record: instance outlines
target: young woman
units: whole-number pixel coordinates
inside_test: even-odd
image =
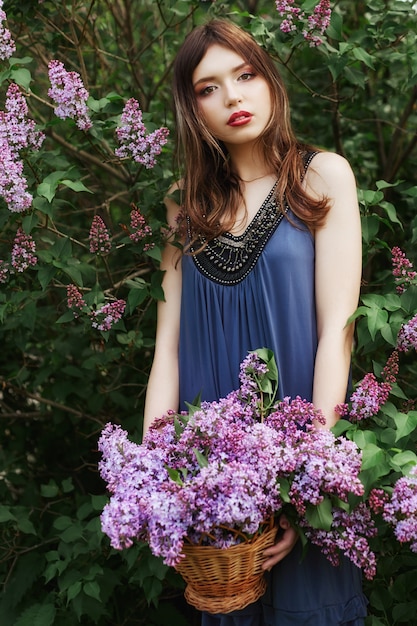
[[[227,21],[215,20],[195,29],[186,39],[176,59],[174,70],[174,97],[180,154],[183,160],[182,178],[170,190],[181,192],[181,208],[170,194],[167,200],[168,223],[176,229],[179,214],[182,218],[184,251],[180,260],[177,247],[167,244],[163,258],[165,301],[159,304],[155,355],[148,388],[145,412],[145,428],[169,409],[177,410],[200,394],[203,400],[216,400],[238,387],[239,364],[250,350],[266,346],[274,351],[279,371],[279,396],[302,396],[324,411],[328,429],[336,422],[334,407],[346,398],[353,328],[346,322],[357,306],[361,272],[361,236],[355,181],[348,163],[339,155],[318,151],[297,141],[292,132],[286,90],[272,60],[247,33]],[[263,600],[228,615],[203,615],[203,626],[361,626],[366,612],[359,570],[346,560],[336,569],[312,545],[302,561],[297,532],[281,519],[282,533],[276,545],[266,550],[264,567],[270,580]]]

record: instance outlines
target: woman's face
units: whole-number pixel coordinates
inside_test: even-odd
[[[193,85],[200,113],[213,136],[222,141],[229,149],[236,146],[254,143],[262,133],[270,120],[272,110],[270,88],[265,78],[257,73],[241,56],[232,50],[214,43],[208,50],[193,72]]]

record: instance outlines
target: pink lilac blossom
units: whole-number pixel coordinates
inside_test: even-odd
[[[122,317],[127,303],[121,299],[112,302],[110,302],[103,305],[96,310],[90,313],[91,323],[92,327],[100,331],[109,331]]]
[[[143,165],[148,169],[152,168],[156,165],[156,161],[155,157],[160,154],[163,146],[167,143],[167,139],[169,132],[167,128],[162,127],[146,135],[146,128],[142,120],[142,113],[139,103],[133,97],[127,101],[121,116],[121,125],[117,128],[116,133],[120,146],[115,151],[116,156],[120,158],[133,158],[134,161]]]
[[[413,552],[417,552],[417,465],[411,469],[409,476],[402,477],[395,483],[391,499],[384,505],[383,514],[383,519],[393,526],[395,536],[400,543],[410,542],[410,547]]]
[[[396,382],[399,371],[399,355],[397,350],[394,350],[390,356],[387,360],[386,364],[383,369],[382,373],[382,377],[384,381],[392,385]]]
[[[57,60],[51,60],[48,67],[51,87],[48,91],[48,95],[57,105],[54,110],[56,116],[62,119],[70,118],[75,120],[77,126],[80,130],[87,131],[92,127],[87,101],[89,96],[88,92],[85,88],[81,78],[77,72],[73,71],[68,72],[65,68],[63,63]]]
[[[15,237],[11,255],[11,265],[14,271],[21,273],[30,267],[35,266],[37,262],[36,251],[36,246],[32,237],[24,232],[21,228],[19,228]]]
[[[67,287],[67,305],[69,309],[73,311],[74,317],[78,317],[80,313],[86,305],[85,301],[77,287],[73,284],[69,284]]]
[[[9,30],[4,26],[3,22],[5,22],[7,18],[6,14],[3,9],[3,0],[0,0],[0,59],[3,60],[10,58],[14,53],[16,49],[16,46],[14,41]]]
[[[372,580],[376,573],[376,558],[367,540],[377,535],[377,530],[369,508],[365,503],[360,503],[351,513],[338,508],[333,511],[333,520],[330,532],[313,528],[304,522],[301,522],[307,537],[312,543],[320,547],[323,553],[334,566],[339,565],[341,552],[348,557],[357,567],[362,569],[367,579]]]
[[[0,283],[2,284],[6,283],[9,277],[10,269],[9,263],[3,260],[0,260]]]
[[[395,280],[397,293],[401,294],[406,290],[409,285],[413,283],[417,275],[417,272],[413,270],[413,265],[402,250],[396,246],[391,249],[393,270],[392,271]]]
[[[399,351],[406,352],[413,349],[417,351],[417,315],[416,315],[400,328],[397,338],[397,348]]]
[[[368,498],[369,508],[375,513],[382,513],[384,509],[386,503],[388,502],[389,498],[388,494],[381,488],[375,488],[370,491]]]
[[[0,111],[0,194],[4,199],[10,211],[15,212],[23,212],[31,207],[32,201],[32,196],[27,190],[27,181],[23,173],[24,165],[20,155],[21,151],[26,149],[38,151],[41,146],[45,135],[35,129],[35,122],[27,118],[28,109],[26,101],[18,86],[13,83],[9,85],[7,92],[4,111]]]
[[[90,252],[94,254],[100,255],[109,253],[111,249],[111,244],[109,232],[103,220],[99,215],[95,215],[92,222],[90,230],[89,235]]]
[[[364,377],[350,398],[350,408],[348,404],[338,405],[335,409],[338,414],[342,416],[349,415],[349,419],[356,421],[364,420],[377,414],[380,408],[387,400],[392,387],[392,383],[386,382],[378,383],[373,373],[367,373]]]
[[[280,25],[280,30],[285,33],[295,32],[300,30],[305,40],[309,42],[310,46],[319,46],[322,42],[322,36],[329,25],[331,16],[330,0],[320,0],[316,5],[312,14],[307,17],[305,12],[300,8],[294,6],[294,0],[276,0],[276,8],[279,14],[283,19]]]
[[[119,427],[108,424],[102,432],[98,445],[103,457],[98,468],[112,495],[101,516],[102,528],[116,549],[128,547],[138,540],[147,542],[155,555],[161,556],[166,564],[175,566],[181,558],[184,541],[226,547],[240,541],[235,532],[254,534],[264,522],[282,508],[281,482],[291,483],[289,494],[291,504],[303,512],[315,505],[309,499],[320,504],[324,497],[347,500],[349,494],[362,495],[363,487],[359,480],[360,452],[353,442],[335,437],[331,432],[315,430],[314,423],[323,420],[321,413],[300,398],[286,399],[277,403],[263,421],[259,422],[259,398],[263,377],[269,373],[255,353],[250,353],[240,367],[240,389],[215,402],[205,402],[188,414],[171,413],[155,421],[140,445],[130,442],[126,432]],[[373,568],[373,557],[367,543],[369,530],[364,516],[347,520],[344,539],[337,545],[357,563],[362,553],[361,567]],[[337,508],[331,535],[343,532],[343,517],[338,518]],[[320,541],[325,550],[329,550],[325,532]]]
[[[138,208],[133,208],[130,214],[130,226],[132,231],[129,236],[129,237],[134,243],[138,243],[143,240],[147,238],[152,236],[152,229],[147,223],[145,218],[142,214]],[[155,246],[155,242],[147,242],[144,246],[144,251],[151,249]]]

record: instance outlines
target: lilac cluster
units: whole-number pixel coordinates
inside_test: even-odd
[[[122,318],[126,305],[126,301],[119,299],[112,302],[106,303],[97,309],[90,312],[91,323],[92,327],[100,331],[110,331],[114,324]]]
[[[4,60],[10,58],[16,50],[16,46],[14,41],[9,30],[4,26],[3,22],[5,22],[7,18],[6,14],[3,9],[3,0],[0,0],[0,60]]]
[[[136,207],[131,210],[130,217],[130,222],[131,232],[129,236],[134,243],[138,243],[148,237],[152,236],[152,229],[147,223],[145,218],[137,207]],[[147,242],[144,246],[144,251],[151,249],[155,246],[154,242]]]
[[[67,305],[69,309],[73,311],[74,317],[78,317],[80,313],[86,305],[86,303],[82,295],[78,289],[74,284],[69,284],[67,287]]]
[[[181,558],[184,541],[226,547],[241,540],[241,534],[251,536],[289,500],[302,520],[305,513],[327,498],[339,506],[341,500],[347,501],[349,494],[363,495],[363,487],[359,479],[361,455],[354,443],[334,436],[330,431],[318,431],[313,424],[324,419],[313,405],[299,398],[277,402],[261,422],[258,418],[261,392],[268,370],[254,352],[241,365],[241,387],[218,401],[205,403],[188,414],[170,414],[156,421],[139,445],[130,442],[125,431],[118,426],[107,425],[100,438],[99,448],[103,456],[98,468],[112,495],[102,514],[102,528],[116,549],[128,547],[136,540],[147,540],[154,555],[163,557],[165,563],[175,566]],[[356,559],[367,536],[359,520],[356,528],[353,517],[349,522],[349,536],[341,546],[345,553],[352,552]],[[362,565],[370,564],[373,558],[368,551]]]
[[[9,277],[10,266],[8,262],[3,260],[0,260],[0,284],[3,284],[7,282]]]
[[[57,105],[54,110],[56,116],[62,119],[70,118],[75,120],[77,127],[81,130],[88,131],[92,125],[87,104],[86,105],[89,96],[88,92],[85,88],[81,78],[77,72],[73,71],[68,72],[65,68],[63,63],[57,60],[51,60],[48,67],[51,87],[48,91],[48,95]]]
[[[402,250],[396,246],[391,249],[393,270],[392,271],[395,280],[397,293],[402,294],[409,285],[413,283],[417,275],[417,272],[413,270],[413,265]]]
[[[300,29],[303,36],[310,44],[310,46],[319,46],[322,42],[322,36],[329,25],[331,16],[330,0],[320,0],[316,5],[312,14],[307,17],[305,13],[301,8],[294,6],[294,0],[276,0],[276,8],[280,16],[284,18],[281,22],[280,27],[281,31],[285,33],[295,32]]]
[[[15,212],[22,212],[30,208],[32,201],[32,196],[27,190],[27,181],[23,173],[24,166],[20,151],[27,150],[39,150],[44,139],[44,135],[35,129],[35,121],[27,119],[28,107],[26,101],[18,86],[13,83],[9,85],[7,92],[4,111],[0,111],[0,194],[6,202],[10,211]]]
[[[148,169],[153,168],[156,163],[155,157],[160,154],[163,146],[167,143],[167,139],[169,132],[167,128],[162,127],[146,135],[146,128],[142,120],[142,113],[139,103],[133,97],[127,101],[121,116],[121,125],[117,128],[116,132],[120,147],[115,150],[115,154],[120,158],[133,158],[134,161],[143,165]]]
[[[376,571],[376,558],[367,540],[377,535],[377,530],[369,507],[362,502],[349,512],[339,509],[333,509],[333,521],[330,531],[313,528],[302,521],[305,534],[310,541],[321,548],[323,553],[334,566],[338,565],[340,561],[340,554],[345,554],[358,568],[362,568],[366,578],[370,580],[374,578]]]
[[[399,351],[406,352],[413,349],[417,351],[417,315],[416,315],[400,328],[397,338],[397,348]]]
[[[90,252],[93,254],[101,255],[109,253],[111,249],[111,244],[109,232],[103,220],[99,215],[95,215],[92,222],[89,234],[89,238]]]
[[[36,249],[35,243],[32,237],[24,232],[20,227],[16,234],[13,245],[11,255],[11,265],[14,271],[20,273],[31,267],[35,266],[37,264]]]
[[[387,401],[393,384],[387,380],[379,384],[373,373],[367,373],[364,377],[350,398],[350,405],[344,404],[339,405],[335,408],[336,412],[343,416],[348,415],[352,421],[360,421],[371,417],[377,414],[381,406]]]
[[[410,548],[413,552],[417,552],[417,465],[415,465],[410,472],[409,476],[402,477],[395,483],[391,499],[384,505],[383,514],[383,518],[394,527],[394,532],[396,537],[399,542],[411,542]]]

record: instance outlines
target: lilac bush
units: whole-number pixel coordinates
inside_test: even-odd
[[[16,46],[14,41],[8,28],[4,24],[7,18],[5,11],[3,9],[3,0],[0,0],[0,60],[4,60],[9,58],[13,55],[16,50]]]
[[[103,531],[109,536],[112,546],[117,549],[128,548],[137,540],[148,542],[154,555],[161,556],[166,564],[175,566],[182,557],[182,548],[185,541],[224,548],[241,541],[241,535],[253,536],[270,517],[291,506],[306,533],[315,537],[316,525],[310,513],[325,502],[329,502],[335,513],[332,519],[331,533],[344,531],[345,518],[339,514],[340,501],[347,503],[351,495],[362,496],[365,491],[360,480],[361,454],[354,442],[335,437],[330,431],[316,429],[314,423],[323,421],[323,415],[311,404],[298,397],[291,401],[288,397],[275,403],[276,381],[275,367],[268,368],[262,357],[268,350],[250,354],[242,363],[239,388],[217,402],[206,402],[186,414],[170,414],[155,422],[140,445],[133,444],[121,427],[108,424],[102,432],[98,447],[102,454],[99,471],[112,495],[101,516]],[[374,558],[366,540],[372,533],[372,524],[366,525],[364,515],[357,524],[354,514],[349,519],[349,540],[338,544],[347,556],[357,555],[365,542],[368,547],[360,566],[365,568],[368,576],[373,569]],[[317,538],[331,562],[334,558],[324,540]],[[274,363],[269,355],[268,364]]]
[[[414,466],[410,471],[408,476],[401,477],[395,484],[393,490],[392,495],[388,502],[383,503],[383,518],[393,526],[395,535],[398,541],[402,543],[406,542],[410,544],[410,549],[417,554],[417,466]]]

